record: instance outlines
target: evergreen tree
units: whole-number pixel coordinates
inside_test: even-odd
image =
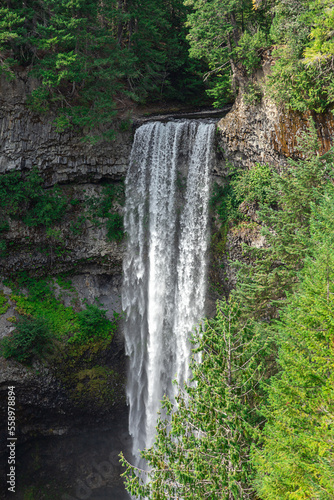
[[[294,499],[298,500],[311,499],[331,500],[334,495],[334,353],[333,345],[334,337],[334,193],[332,188],[331,193],[325,197],[320,208],[314,205],[311,223],[312,235],[310,240],[312,255],[308,260],[304,269],[302,282],[297,293],[289,299],[289,303],[276,327],[279,347],[279,363],[283,371],[274,378],[268,390],[270,402],[263,412],[268,421],[265,427],[263,437],[263,448],[254,451],[254,462],[257,468],[256,487],[261,498],[276,500]]]
[[[332,32],[334,24],[334,11],[331,2],[324,0],[280,0],[275,3],[273,21],[270,32],[270,38],[274,46],[273,54],[275,61],[272,72],[267,81],[269,93],[276,101],[290,109],[301,111],[312,110],[319,112],[325,111],[334,101],[334,87],[332,75],[333,69],[333,59],[334,53]]]
[[[163,499],[224,500],[253,498],[250,483],[252,472],[249,459],[251,443],[257,438],[259,421],[256,409],[258,402],[258,385],[263,369],[261,358],[266,345],[254,334],[251,323],[240,321],[240,307],[231,296],[230,303],[218,302],[216,318],[206,321],[200,333],[195,336],[196,347],[192,364],[193,380],[178,396],[176,406],[166,399],[163,404],[171,418],[160,418],[157,429],[157,435],[153,448],[141,452],[149,467],[148,482],[144,481],[142,472],[123,460],[123,464],[128,468],[125,473],[127,488],[131,494],[141,498]],[[198,362],[199,353],[202,361]]]
[[[239,300],[243,305],[244,312],[252,317],[264,319],[268,321],[278,316],[278,309],[283,306],[286,296],[292,292],[298,282],[298,272],[302,269],[305,258],[309,252],[310,217],[312,204],[318,204],[321,199],[326,188],[333,178],[333,151],[321,156],[317,153],[319,146],[316,128],[312,119],[307,133],[303,133],[299,139],[299,146],[304,158],[300,160],[288,159],[288,166],[282,169],[280,173],[273,172],[271,188],[267,187],[266,203],[262,205],[259,214],[259,221],[262,227],[262,233],[266,239],[266,246],[262,248],[245,247],[245,252],[252,262],[248,264],[237,263],[240,269],[238,291]]]
[[[231,99],[231,93],[236,92],[239,81],[239,76],[243,76],[254,71],[260,63],[260,52],[267,44],[266,35],[269,29],[270,21],[268,14],[270,3],[262,3],[255,10],[252,0],[186,0],[186,5],[192,6],[193,12],[189,12],[187,24],[190,29],[188,37],[190,44],[190,56],[204,60],[209,66],[210,71],[204,75],[205,80],[210,77],[212,88],[207,92],[216,99],[216,105],[218,106]]]
[[[196,93],[202,97],[201,80],[193,63],[189,63],[188,46],[184,24],[188,10],[180,0],[75,0],[26,0],[13,0],[5,7],[0,6],[0,26],[3,30],[0,39],[1,56],[0,69],[14,78],[17,65],[30,68],[30,74],[38,78],[40,84],[32,93],[28,101],[31,108],[37,112],[57,111],[56,123],[59,132],[71,127],[84,128],[88,137],[90,130],[103,126],[106,137],[113,137],[113,131],[110,124],[118,109],[126,107],[124,101],[144,102],[149,95],[151,101],[165,97],[188,101]],[[183,78],[187,85],[182,85]]]

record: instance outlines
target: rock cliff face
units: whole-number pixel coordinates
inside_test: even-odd
[[[107,238],[106,219],[99,219],[99,223],[94,222],[87,216],[82,219],[85,201],[89,199],[102,197],[102,186],[97,184],[88,183],[61,185],[61,191],[69,201],[64,217],[52,227],[53,236],[43,227],[28,227],[20,220],[10,220],[9,230],[1,236],[8,242],[9,250],[6,257],[0,258],[0,274],[7,276],[18,271],[32,271],[36,277],[48,274],[53,275],[60,272],[71,271],[75,273],[88,272],[95,274],[120,274],[124,249],[124,242],[118,243]],[[117,211],[122,214],[122,207],[118,204]],[[73,199],[77,205],[72,206]]]
[[[80,135],[74,132],[58,133],[52,123],[52,117],[34,115],[25,105],[26,96],[34,86],[34,81],[20,78],[10,83],[0,78],[0,174],[15,170],[25,172],[37,166],[47,190],[57,182],[68,201],[66,212],[60,222],[53,226],[51,238],[44,227],[27,227],[21,220],[11,219],[9,230],[0,235],[9,245],[8,254],[0,259],[0,279],[7,278],[19,271],[25,271],[34,276],[54,276],[61,272],[69,272],[81,306],[86,300],[90,305],[97,299],[106,310],[120,312],[121,277],[124,242],[116,242],[107,237],[106,220],[100,218],[97,223],[88,217],[80,219],[88,199],[100,199],[105,182],[118,184],[124,179],[132,142],[132,131],[119,132],[114,142],[104,142],[94,146],[81,141]],[[92,400],[81,407],[66,387],[67,368],[61,360],[52,365],[34,363],[32,367],[26,367],[12,360],[0,359],[0,396],[1,420],[4,425],[7,406],[7,385],[16,386],[18,435],[21,445],[34,436],[71,435],[90,426],[99,426],[107,429],[113,426],[114,418],[120,417],[126,428],[127,412],[124,395],[125,371],[125,358],[121,328],[107,349],[99,352],[87,352],[79,359],[72,375],[88,367],[87,357],[91,357],[91,364],[100,366],[117,374],[114,386],[115,400],[110,406],[98,404]],[[0,282],[0,294],[9,300],[9,308],[0,318],[0,338],[13,331],[13,323],[7,319],[15,316],[15,304],[10,300],[11,290]],[[6,428],[1,428],[0,441],[3,446],[7,435]],[[94,374],[88,368],[85,382],[94,381]],[[122,206],[116,201],[115,211],[122,214]],[[65,301],[65,305],[70,305],[70,296]]]
[[[230,112],[219,122],[218,127],[220,131],[220,146],[225,160],[241,168],[248,168],[256,163],[266,163],[278,167],[285,164],[287,157],[299,158],[302,154],[298,151],[297,138],[301,132],[306,130],[311,116],[316,125],[321,146],[320,154],[326,153],[333,144],[334,130],[334,117],[331,111],[321,114],[311,113],[288,112],[278,108],[271,100],[264,96],[260,104],[252,105],[247,105],[240,94]]]
[[[334,143],[334,117],[331,111],[322,114],[290,112],[280,109],[269,99],[264,95],[260,103],[249,105],[245,103],[244,93],[240,93],[231,111],[218,122],[218,146],[221,156],[221,166],[231,164],[238,168],[245,169],[252,167],[255,163],[268,164],[278,169],[287,163],[288,156],[294,159],[301,158],[301,153],[298,149],[297,139],[301,132],[307,130],[310,118],[314,120],[316,126],[321,147],[320,154],[327,152]],[[227,295],[235,283],[235,273],[228,262],[242,259],[242,244],[245,243],[251,246],[262,247],[265,243],[264,239],[260,234],[259,227],[256,223],[256,210],[251,210],[250,223],[243,223],[229,230],[220,241],[224,240],[223,246],[224,250],[218,260],[219,264],[214,272],[215,280],[221,282],[220,289]],[[270,59],[268,59],[263,68],[255,78],[255,82],[261,88],[264,76],[270,72]],[[227,168],[222,167],[221,172],[227,174]],[[248,86],[246,81],[242,83],[244,89]]]
[[[36,84],[33,79],[25,79],[21,76],[13,81],[7,81],[4,77],[0,77],[0,139],[1,143],[0,158],[0,172],[2,173],[12,170],[29,169],[36,165],[43,173],[48,187],[54,183],[85,182],[90,181],[95,182],[105,178],[118,180],[124,177],[132,142],[132,136],[131,132],[118,133],[115,142],[106,142],[93,145],[82,142],[80,135],[73,132],[58,133],[54,127],[52,117],[37,115],[28,110],[26,103],[26,98]]]

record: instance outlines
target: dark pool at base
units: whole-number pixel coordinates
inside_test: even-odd
[[[39,437],[17,446],[16,485],[16,490],[15,494],[6,491],[2,498],[17,500],[129,500],[130,497],[125,490],[121,476],[122,468],[119,463],[118,455],[122,450],[129,459],[131,440],[127,428],[127,418],[113,424],[109,430],[90,429],[80,430],[69,436],[61,436]]]

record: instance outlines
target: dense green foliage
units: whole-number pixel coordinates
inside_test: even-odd
[[[61,295],[56,296],[55,289],[55,284],[52,280],[28,278],[25,274],[17,278],[15,282],[9,284],[15,290],[9,298],[15,305],[15,310],[19,315],[19,319],[11,318],[15,327],[14,333],[8,337],[5,337],[1,343],[1,352],[4,357],[12,357],[22,362],[29,362],[33,357],[42,355],[45,350],[51,350],[51,342],[53,342],[53,348],[57,346],[72,344],[80,346],[103,340],[111,340],[117,327],[118,314],[114,312],[114,318],[111,322],[106,316],[106,311],[94,304],[87,304],[85,308],[81,308],[77,294],[70,281],[58,280],[58,285],[64,289],[69,295],[73,305],[65,307]],[[28,293],[21,293],[21,288],[26,289]],[[1,311],[2,315],[8,309]]]
[[[176,406],[165,400],[169,416],[160,418],[154,447],[141,453],[148,463],[148,482],[143,481],[143,473],[122,459],[127,468],[125,474],[129,491],[141,498],[226,499],[300,500],[333,498],[334,475],[333,432],[334,404],[333,384],[334,338],[333,282],[334,272],[334,227],[333,152],[320,156],[317,152],[319,145],[314,125],[311,121],[308,133],[301,134],[299,145],[304,159],[291,162],[278,173],[267,166],[255,165],[252,169],[239,173],[231,172],[230,184],[215,189],[212,202],[225,226],[255,224],[267,240],[263,248],[244,247],[246,259],[240,267],[237,287],[226,303],[218,303],[216,318],[206,320],[200,335],[196,337],[192,368],[194,381],[180,391]],[[244,207],[256,206],[256,222],[250,220]],[[230,218],[227,212],[230,206],[233,210]]]
[[[57,186],[49,190],[43,189],[43,180],[36,168],[25,174],[17,171],[10,172],[0,176],[0,210],[2,221],[1,231],[8,229],[8,223],[5,222],[5,217],[10,217],[14,219],[20,219],[28,226],[33,227],[41,225],[47,227],[49,227],[61,219],[67,202],[66,199]]]
[[[269,401],[263,412],[267,419],[263,436],[264,446],[253,454],[258,473],[256,484],[261,498],[268,499],[289,498],[304,499],[308,498],[331,499],[334,494],[334,455],[333,451],[334,433],[333,425],[334,413],[334,351],[333,347],[334,333],[334,279],[333,213],[334,207],[334,194],[332,188],[330,194],[322,200],[322,206],[313,211],[311,225],[312,229],[311,242],[312,256],[308,260],[303,272],[302,281],[297,293],[290,298],[276,329],[279,348],[279,362],[283,371],[273,379],[268,389]]]
[[[280,174],[274,172],[268,173],[269,177],[259,177],[258,189],[253,187],[251,180],[251,174],[246,174],[246,188],[241,187],[243,183],[239,180],[236,189],[239,194],[243,193],[248,201],[250,196],[262,202],[261,208],[258,213],[258,220],[260,232],[265,236],[267,243],[266,248],[245,248],[244,252],[253,260],[251,265],[240,264],[240,284],[238,294],[245,310],[256,317],[274,318],[286,297],[293,289],[298,280],[298,274],[309,251],[309,242],[311,207],[313,203],[319,203],[329,182],[333,179],[333,153],[329,153],[322,157],[316,153],[319,147],[316,130],[313,122],[311,121],[309,132],[301,135],[299,144],[304,154],[304,160],[295,161],[290,159],[287,167],[283,169]],[[264,188],[264,194],[261,201],[259,195]],[[267,181],[270,178],[270,187]]]
[[[267,2],[253,1],[209,0],[205,2],[201,0],[187,0],[185,4],[193,6],[193,11],[189,14],[187,24],[189,28],[190,56],[207,61],[210,71],[204,76],[211,81],[212,88],[208,91],[215,99],[215,104],[220,105],[227,101],[240,83],[247,105],[261,101],[262,91],[256,82],[251,82],[244,88],[243,77],[252,75],[261,65],[263,55],[268,48],[274,60],[272,71],[265,84],[270,95],[279,103],[291,109],[300,111],[313,110],[320,113],[334,103],[333,69],[334,53],[333,37],[334,11],[332,3],[327,0],[275,0]]]
[[[85,342],[99,338],[107,338],[116,328],[116,322],[110,322],[106,316],[106,311],[93,304],[87,304],[86,308],[79,312],[77,314],[80,331],[75,334],[69,341],[72,342]],[[117,319],[118,315],[114,312],[114,318]]]
[[[274,10],[275,14],[270,33],[272,41],[276,48],[274,54],[278,59],[273,68],[273,73],[269,80],[270,92],[279,102],[283,102],[291,109],[302,111],[309,109],[321,112],[334,102],[333,71],[333,60],[334,54],[332,38],[332,31],[334,26],[333,17],[334,12],[333,5],[326,0],[293,0],[276,2]]]
[[[101,125],[108,126],[103,135],[112,137],[113,131],[109,124],[117,108],[124,108],[124,100],[144,101],[149,94],[150,100],[165,97],[184,100],[201,93],[201,80],[197,75],[196,65],[188,59],[184,25],[187,9],[181,0],[126,0],[107,0],[103,2],[96,0],[60,0],[26,1],[14,0],[0,8],[0,25],[2,29],[0,48],[2,55],[2,69],[10,74],[17,65],[30,67],[32,75],[38,77],[41,83],[32,93],[29,100],[31,107],[38,112],[45,112],[51,108],[58,109],[57,126],[60,131],[73,126],[84,127],[88,136],[90,130]]]
[[[190,56],[206,61],[210,69],[204,78],[211,78],[214,86],[209,92],[215,100],[215,104],[219,106],[231,99],[231,94],[238,84],[238,72],[251,74],[261,62],[260,51],[268,45],[267,36],[270,26],[270,3],[261,2],[260,7],[254,10],[252,1],[218,0],[187,0],[186,4],[192,6],[193,12],[189,14],[187,24],[189,28]]]
[[[2,71],[13,77],[19,67],[28,67],[31,75],[38,77],[40,84],[32,92],[28,100],[32,109],[42,113],[52,109],[57,111],[56,125],[59,131],[72,127],[80,127],[88,139],[93,141],[102,136],[112,139],[116,130],[111,121],[118,111],[130,110],[131,103],[167,99],[198,103],[204,102],[204,87],[216,107],[234,99],[240,85],[248,105],[261,101],[263,90],[253,76],[266,56],[273,57],[272,73],[266,80],[264,85],[275,100],[289,108],[300,111],[313,110],[321,113],[334,102],[333,66],[334,48],[333,42],[334,10],[330,0],[271,0],[267,2],[255,0],[110,0],[103,1],[31,0],[23,3],[19,0],[13,0],[0,8],[0,62]],[[245,87],[245,76],[250,79]]]
[[[50,351],[52,340],[50,330],[46,321],[42,318],[21,317],[16,324],[15,332],[10,336],[3,339],[0,347],[1,353],[6,359],[11,357],[21,362],[28,362],[35,356],[42,356],[45,352]]]
[[[229,175],[226,183],[222,185],[214,184],[212,195],[210,199],[211,208],[215,210],[221,222],[236,222],[240,220],[249,220],[239,206],[243,203],[244,208],[248,205],[254,205],[258,207],[261,204],[266,204],[269,199],[269,195],[272,191],[272,187],[274,172],[268,165],[254,164],[256,165],[250,170],[239,171],[229,164]]]

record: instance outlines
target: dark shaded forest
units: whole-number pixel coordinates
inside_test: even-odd
[[[278,103],[290,109],[301,111],[310,110],[321,112],[330,107],[334,100],[333,67],[333,9],[330,1],[292,0],[269,1],[245,0],[160,0],[26,0],[8,0],[0,2],[0,56],[1,71],[14,78],[18,71],[24,68],[40,82],[29,98],[29,106],[37,112],[57,111],[56,125],[59,131],[72,127],[84,128],[87,136],[94,127],[108,123],[120,108],[131,108],[131,102],[141,103],[166,100],[172,100],[194,105],[208,102],[205,93],[216,107],[233,101],[237,94],[242,80],[260,68],[264,57],[269,54],[272,59],[272,72],[266,83],[270,94]],[[259,99],[261,91],[251,82],[244,90],[251,102]]]

